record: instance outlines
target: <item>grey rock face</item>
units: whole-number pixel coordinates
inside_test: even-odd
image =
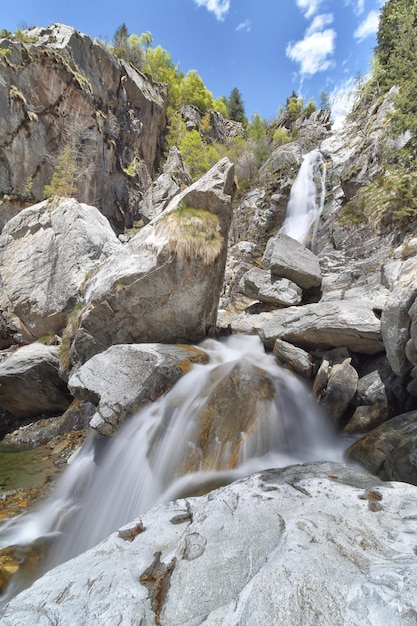
[[[38,417],[42,414],[50,415],[63,413],[68,407],[72,399],[65,384],[59,376],[58,371],[59,366],[58,347],[48,346],[38,343],[34,343],[15,350],[0,363],[0,407],[14,416],[19,418]]]
[[[263,302],[271,303],[280,306],[290,306],[300,304],[302,299],[302,289],[297,285],[286,278],[278,279],[269,271],[258,268],[252,268],[249,272],[245,273],[240,282],[240,288],[243,294],[251,298],[257,299]]]
[[[106,218],[95,208],[78,202],[73,199],[62,199],[58,201],[46,201],[23,210],[7,223],[0,237],[0,273],[3,290],[1,304],[6,318],[25,339],[29,341],[60,330],[65,326],[67,314],[72,310],[80,295],[80,291],[86,276],[104,260],[122,247]]]
[[[96,412],[92,417],[90,425],[102,435],[112,436],[121,424],[133,413],[145,404],[151,402],[171,387],[190,367],[192,362],[203,362],[208,359],[205,353],[191,346],[172,346],[160,344],[135,344],[113,346],[104,352],[92,357],[69,378],[68,385],[74,397],[97,404]]]
[[[22,626],[52,622],[58,626],[73,624],[96,625],[98,614],[102,624],[162,624],[169,626],[204,624],[212,626],[257,626],[264,624],[343,626],[350,624],[373,626],[390,623],[400,626],[412,626],[417,612],[417,567],[414,549],[416,488],[412,485],[382,482],[375,478],[334,462],[293,467],[259,473],[199,498],[187,498],[156,507],[110,536],[97,547],[53,570],[11,601],[2,612],[1,619],[4,626]]]
[[[264,266],[269,268],[274,275],[287,278],[306,290],[307,289],[321,286],[321,274],[319,261],[318,257],[299,242],[284,234],[279,234],[268,242],[263,259]]]
[[[177,148],[173,147],[170,151],[166,161],[164,165],[162,174],[155,180],[145,194],[143,200],[139,203],[138,210],[141,218],[147,223],[162,213],[174,196],[185,187],[189,186],[192,182],[188,171]]]
[[[39,37],[35,44],[12,43],[11,62],[0,65],[0,107],[2,114],[0,125],[0,144],[3,148],[0,169],[0,192],[3,196],[1,228],[5,221],[26,206],[42,200],[45,185],[50,183],[55,160],[66,143],[76,149],[79,174],[77,181],[79,201],[98,206],[119,233],[126,226],[130,226],[133,218],[131,202],[148,186],[159,156],[160,136],[165,126],[166,88],[156,84],[110,53],[102,43],[61,24],[55,24],[47,28],[30,29],[30,36]],[[131,176],[126,170],[136,156],[140,154],[140,174]]]
[[[384,351],[380,333],[380,322],[366,300],[353,300],[320,302],[297,307],[291,307],[268,313],[261,327],[260,335],[266,347],[273,348],[276,337],[292,343],[305,349],[327,349],[335,347],[346,347],[354,352],[369,354],[375,354]]]
[[[381,331],[388,359],[393,370],[397,375],[401,375],[410,370],[413,364],[408,359],[406,355],[406,345],[410,338],[410,332],[411,320],[409,311],[413,303],[417,296],[417,285],[415,277],[416,263],[416,257],[409,258],[397,268],[396,280],[392,286],[391,294],[388,298],[382,313],[381,322]]]

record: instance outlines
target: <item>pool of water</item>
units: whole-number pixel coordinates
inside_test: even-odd
[[[55,478],[60,468],[55,466],[51,457],[51,450],[46,446],[42,446],[38,448],[25,450],[16,450],[4,448],[0,445],[0,494],[11,490],[22,489],[26,489],[42,486]]]

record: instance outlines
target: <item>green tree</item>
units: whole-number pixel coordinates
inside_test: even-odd
[[[398,134],[410,129],[415,135],[417,131],[417,78],[415,70],[417,62],[417,0],[388,0],[381,10],[380,24],[377,37],[378,43],[376,50],[376,67],[378,83],[385,92],[395,84],[400,88],[396,101],[395,113],[393,117],[394,129]]]
[[[311,114],[317,110],[317,106],[314,100],[315,99],[310,99],[305,107],[302,112],[306,117],[310,117]]]
[[[168,109],[167,113],[169,117],[181,104],[180,86],[182,75],[174,64],[168,51],[158,45],[156,48],[149,48],[147,51],[144,69],[154,80],[166,84],[168,89]]]
[[[126,56],[129,35],[127,27],[125,23],[122,23],[116,30],[114,34],[113,39],[114,52],[117,56],[121,58],[125,58]]]
[[[251,123],[248,130],[249,142],[249,149],[253,152],[255,164],[259,166],[265,161],[269,153],[269,149],[267,137],[267,124],[258,113],[253,115]]]
[[[186,128],[185,123],[179,111],[173,111],[169,117],[168,116],[167,133],[165,139],[165,151],[167,155],[171,148],[175,146],[180,149],[181,144],[184,137],[186,133]]]
[[[142,69],[144,65],[145,59],[145,55],[142,46],[140,38],[135,34],[130,34],[127,40],[127,45],[125,55],[125,59],[137,67],[137,68]]]
[[[179,148],[184,160],[184,161],[188,168],[191,176],[193,180],[196,180],[200,177],[210,168],[210,162],[207,148],[202,139],[200,134],[196,129],[185,133],[180,145]]]
[[[222,116],[226,118],[227,116],[227,98],[224,96],[217,98],[214,101],[213,106],[214,110],[221,114]]]
[[[273,139],[272,139],[274,147],[278,147],[287,143],[292,140],[291,139],[288,132],[284,127],[278,126],[275,130],[273,134]]]
[[[246,124],[247,122],[243,100],[242,95],[236,87],[232,89],[232,90],[228,100],[227,107],[227,115],[229,119]]]
[[[196,106],[203,114],[207,112],[208,109],[213,108],[213,95],[205,86],[201,78],[196,70],[190,70],[182,79],[180,82],[180,92],[181,104],[187,104]]]
[[[286,101],[286,105],[285,109],[291,121],[295,121],[301,114],[303,110],[304,103],[304,99],[300,97],[299,98],[294,90],[289,98],[288,97]]]
[[[150,31],[145,31],[147,32],[142,33],[139,38],[139,42],[142,47],[145,51],[145,55],[147,58],[148,51],[152,45],[153,39]]]
[[[75,197],[77,193],[77,173],[76,158],[73,149],[69,143],[64,146],[64,147],[58,157],[54,171],[51,180],[50,184],[45,186],[44,191],[45,199],[55,195],[63,197]]]
[[[327,91],[323,90],[322,90],[320,94],[320,109],[325,110],[331,110],[330,97]]]

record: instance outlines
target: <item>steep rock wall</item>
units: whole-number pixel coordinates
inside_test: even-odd
[[[131,225],[135,217],[135,208],[149,184],[160,155],[161,133],[165,127],[166,87],[152,82],[128,64],[116,58],[98,41],[60,24],[55,24],[47,28],[36,28],[29,31],[35,43],[19,43],[5,39],[0,40],[0,46],[7,53],[0,55],[0,200],[0,227],[24,207],[43,199],[45,185],[50,183],[56,160],[65,145],[70,145],[76,155],[78,200],[98,207],[118,232]]]

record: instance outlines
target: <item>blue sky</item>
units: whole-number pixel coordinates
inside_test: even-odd
[[[232,89],[237,86],[243,97],[246,113],[249,118],[256,112],[268,120],[275,118],[279,109],[293,90],[306,99],[314,98],[319,105],[321,91],[325,90],[335,99],[334,114],[346,100],[346,90],[351,89],[355,76],[367,73],[375,44],[379,12],[384,0],[117,0],[69,0],[65,3],[60,0],[18,0],[3,3],[0,27],[13,31],[23,25],[46,26],[54,22],[66,23],[91,36],[111,41],[116,28],[124,22],[130,33],[152,32],[153,46],[160,45],[168,51],[184,73],[191,69],[196,69],[214,97],[229,96]]]

